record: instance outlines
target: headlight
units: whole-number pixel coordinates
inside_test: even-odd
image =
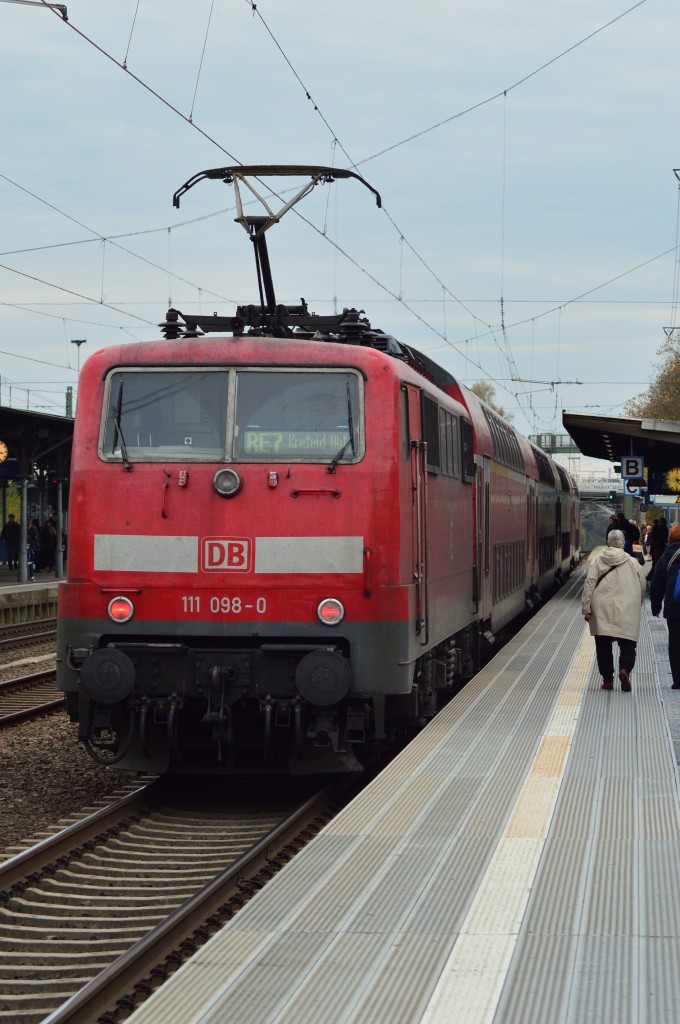
[[[237,494],[241,488],[242,482],[240,475],[232,468],[219,469],[214,475],[213,480],[213,486],[217,494],[223,497],[231,497]]]

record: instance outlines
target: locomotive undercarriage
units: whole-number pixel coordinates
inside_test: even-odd
[[[475,670],[477,636],[473,628],[438,645],[416,661],[410,693],[353,692],[349,644],[341,639],[334,643],[308,641],[304,643],[262,642],[251,649],[169,643],[147,638],[128,642],[102,638],[99,649],[70,649],[69,666],[80,673],[80,693],[67,693],[67,703],[72,719],[79,722],[79,737],[97,761],[139,771],[269,772],[282,769],[293,773],[343,772],[356,770],[427,722]]]
[[[69,665],[80,672],[80,699],[70,709],[79,722],[79,733],[92,755],[103,762],[144,770],[167,770],[169,762],[183,770],[198,762],[211,770],[235,770],[242,761],[257,758],[266,765],[286,759],[292,771],[342,770],[361,769],[353,753],[353,744],[365,743],[373,728],[370,700],[349,694],[351,683],[348,645],[341,640],[335,643],[309,641],[304,643],[261,642],[251,650],[169,643],[146,639],[133,642],[107,641],[104,637],[98,650],[70,650]]]

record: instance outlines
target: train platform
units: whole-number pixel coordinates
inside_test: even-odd
[[[680,814],[677,767],[680,744],[680,691],[671,691],[665,623],[645,607],[631,694],[602,691],[594,659],[594,643],[580,612],[581,570],[347,808],[129,1019],[129,1024],[217,1024],[247,1020],[268,1024],[395,1024],[462,1024],[564,1024],[670,1022],[680,1019]]]
[[[32,621],[36,619],[54,617],[56,613],[57,587],[58,582],[53,571],[36,573],[35,580],[19,583],[16,569],[9,570],[5,563],[0,563],[0,625],[11,624]]]

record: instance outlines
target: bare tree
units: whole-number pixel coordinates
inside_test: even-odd
[[[488,406],[499,415],[508,421],[512,420],[512,414],[508,413],[500,406],[493,401],[495,394],[495,388],[487,381],[477,381],[471,385],[470,390]]]
[[[624,407],[625,414],[638,418],[680,420],[680,354],[670,338],[659,351],[662,360],[658,367],[647,391],[629,400]]]

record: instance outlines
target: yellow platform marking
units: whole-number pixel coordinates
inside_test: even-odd
[[[586,624],[572,663],[557,698],[550,721],[502,836],[423,1017],[422,1024],[489,1024],[493,1020],[550,826],[582,703],[593,655],[593,643]]]

